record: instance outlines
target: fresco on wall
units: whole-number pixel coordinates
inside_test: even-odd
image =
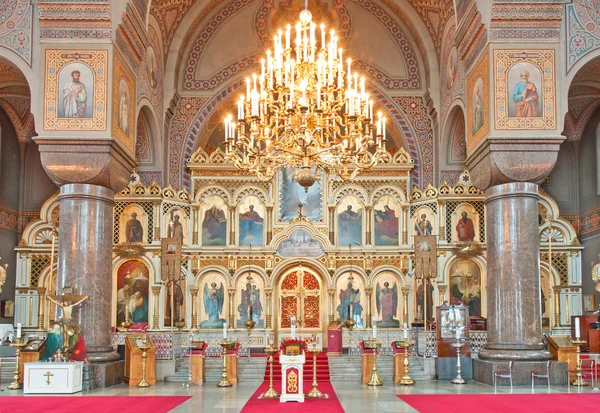
[[[375,308],[372,309],[372,313],[376,315],[376,319],[377,327],[384,328],[397,328],[401,326],[399,320],[401,312],[398,281],[395,275],[390,273],[385,273],[378,276],[374,283],[376,287],[375,290],[376,296],[375,303]]]
[[[373,209],[374,213],[374,240],[376,246],[391,246],[399,244],[399,224],[400,208],[393,197],[390,195],[384,195],[378,200]]]
[[[450,268],[450,284],[449,288],[450,294],[450,304],[456,305],[463,304],[469,308],[469,316],[482,317],[482,304],[481,275],[479,266],[473,261],[466,259],[462,259],[454,262]]]
[[[245,198],[238,206],[239,222],[239,246],[260,246],[264,245],[264,219],[266,215],[264,206],[258,197],[251,195]]]
[[[478,231],[479,233],[479,215],[471,204],[463,204],[456,208],[456,209],[452,215],[451,219],[453,231],[452,234],[452,242],[468,242],[479,241]]]
[[[472,124],[473,126],[472,135],[476,134],[482,127],[484,123],[484,90],[483,79],[480,77],[478,77],[475,82],[472,93],[472,99],[471,103],[473,110],[473,115]]]
[[[119,238],[119,243],[132,242],[145,242],[146,233],[148,226],[148,216],[140,206],[136,205],[129,205],[123,212],[119,218],[120,222],[119,229],[120,229]]]
[[[448,59],[446,66],[446,74],[445,79],[447,88],[450,89],[454,86],[456,75],[458,67],[458,55],[456,47],[453,47],[449,54]]]
[[[336,209],[337,217],[337,245],[342,247],[351,246],[359,246],[363,244],[363,206],[355,196],[347,195],[339,202]]]
[[[509,101],[509,117],[536,117],[541,116],[542,112],[543,93],[540,87],[542,83],[542,76],[540,70],[530,62],[521,62],[513,65],[508,74],[508,85],[509,89],[512,93],[512,97]]]
[[[290,221],[299,216],[299,204],[302,204],[302,213],[309,221],[314,222],[322,221],[323,217],[322,205],[323,191],[323,187],[321,181],[317,180],[307,191],[299,184],[295,181],[296,168],[284,168],[279,175],[279,218],[284,221]],[[319,176],[321,176],[321,172],[316,167],[312,170]]]
[[[148,315],[149,269],[142,261],[133,259],[124,262],[117,268],[117,304],[116,325],[119,326],[127,320],[133,323],[148,323]]]
[[[58,76],[59,84],[59,89],[61,92],[61,97],[58,109],[58,118],[93,118],[94,90],[94,75],[90,67],[83,63],[76,62],[65,65]]]
[[[206,199],[200,210],[202,246],[226,246],[227,226],[227,213],[228,209],[224,200],[220,196],[212,195]]]

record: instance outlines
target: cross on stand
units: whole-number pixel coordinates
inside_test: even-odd
[[[55,375],[53,374],[49,371],[47,373],[42,376],[47,377],[46,383],[49,385],[51,384],[50,379],[50,377],[52,377]]]
[[[305,272],[302,268],[302,265],[300,264],[296,273],[297,277],[297,285],[296,289],[292,290],[285,290],[281,293],[283,297],[296,297],[298,305],[297,306],[297,313],[296,315],[297,323],[301,328],[304,324],[304,319],[302,318],[304,315],[304,298],[308,296],[319,297],[319,289],[307,290],[304,286],[304,280]],[[299,312],[300,316],[297,316]]]

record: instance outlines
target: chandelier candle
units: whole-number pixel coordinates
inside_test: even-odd
[[[318,179],[313,167],[317,167],[337,175],[345,181],[353,180],[360,172],[373,168],[389,155],[386,151],[385,118],[380,114],[376,123],[373,117],[373,102],[366,90],[365,79],[352,71],[352,59],[347,59],[347,71],[344,72],[343,50],[338,45],[338,39],[333,29],[328,34],[324,24],[319,25],[321,42],[317,42],[317,24],[313,23],[311,13],[306,9],[300,13],[300,21],[294,26],[288,25],[274,36],[273,49],[266,51],[266,58],[261,59],[261,73],[246,78],[246,94],[237,101],[237,120],[230,115],[225,118],[225,147],[226,159],[239,169],[249,171],[262,180],[269,181],[281,168],[292,167],[298,169],[296,180],[307,190]],[[295,41],[292,45],[292,32],[295,28]]]

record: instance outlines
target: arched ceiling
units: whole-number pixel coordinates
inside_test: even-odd
[[[569,88],[568,103],[569,101],[569,110],[565,119],[565,134],[568,140],[580,140],[584,130],[588,122],[593,115],[600,107],[600,81],[598,77],[600,70],[600,57],[596,57],[588,62],[577,72]]]
[[[23,73],[13,64],[7,60],[0,58],[0,107],[7,114],[13,125],[19,140],[25,142],[30,140],[34,133],[34,120],[31,111],[31,97],[29,85]]]

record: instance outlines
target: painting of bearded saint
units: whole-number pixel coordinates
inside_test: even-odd
[[[338,245],[343,247],[355,245],[362,245],[362,210],[360,202],[355,198],[351,196],[348,196],[339,203],[337,208],[338,226]]]
[[[521,62],[514,65],[510,70],[508,74],[509,89],[513,91],[512,102],[509,102],[509,116],[514,117],[538,117],[542,116],[542,112],[541,108],[542,102],[541,90],[537,87],[541,82],[541,72],[537,67],[528,62]]]
[[[219,197],[214,196],[207,199],[206,206],[207,209],[204,212],[204,217],[202,223],[202,246],[226,246],[226,240],[227,223],[226,216],[226,206],[223,200]]]
[[[74,62],[66,65],[61,71],[59,75],[59,87],[62,92],[62,101],[58,109],[58,117],[65,118],[92,118],[93,92],[93,84],[94,76],[90,68],[84,64],[79,62]]]
[[[240,206],[239,211],[239,246],[260,246],[264,244],[263,239],[263,227],[264,207],[258,198],[253,196],[248,196]]]
[[[399,241],[399,230],[397,212],[397,207],[392,197],[386,197],[386,199],[381,199],[374,208],[374,219],[375,223],[374,227],[375,237],[375,245],[379,246],[394,245],[398,245]]]
[[[204,283],[203,301],[205,313],[209,316],[209,320],[202,321],[201,328],[221,328],[226,320],[220,317],[223,311],[224,295],[224,291],[223,282],[218,287],[216,282],[212,282],[209,287],[208,283]]]
[[[398,292],[397,283],[393,281],[393,285],[390,289],[390,282],[385,281],[382,288],[381,283],[377,282],[376,293],[376,297],[377,311],[379,319],[376,326],[383,328],[398,328],[400,324],[399,320],[393,318],[397,317],[398,299]]]

